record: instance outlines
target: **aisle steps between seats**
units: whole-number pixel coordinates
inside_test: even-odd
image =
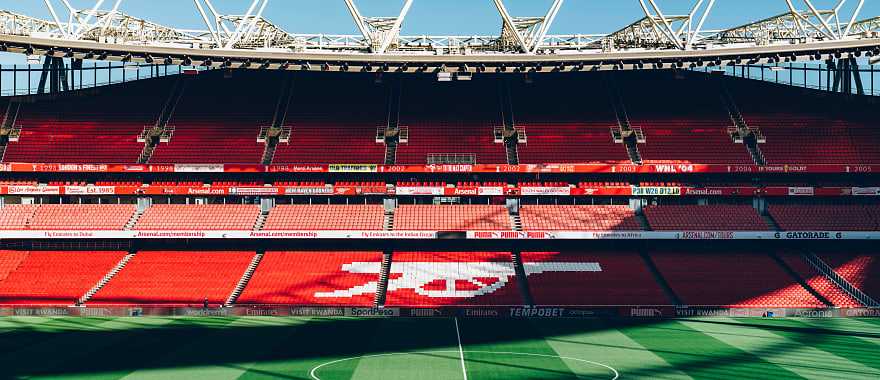
[[[130,219],[126,224],[124,228],[124,230],[128,231],[133,229],[142,216],[145,210],[139,210],[134,213]]]
[[[386,298],[386,294],[388,286],[388,282],[390,274],[390,271],[393,259],[393,252],[389,251],[383,252],[383,258],[379,280],[374,300],[374,306],[379,307],[384,306]]]
[[[251,262],[242,276],[239,280],[236,286],[224,304],[225,308],[234,305],[243,291],[246,287],[263,258],[264,253],[256,253]]]
[[[131,252],[123,257],[111,271],[106,274],[101,280],[78,300],[77,305],[81,305],[87,302],[110,281],[133,259],[137,252]]]
[[[260,231],[264,228],[269,215],[269,211],[264,211],[262,212],[261,212],[256,221],[253,230],[256,231]]]

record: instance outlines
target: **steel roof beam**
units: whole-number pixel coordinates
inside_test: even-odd
[[[697,0],[689,13],[683,16],[666,16],[657,4],[655,0],[648,0],[648,4],[645,4],[645,0],[639,0],[640,6],[645,14],[645,18],[643,20],[648,22],[653,30],[658,42],[664,40],[673,45],[680,50],[690,49],[695,43],[701,40],[702,29],[705,22],[714,7],[715,0]],[[677,29],[672,26],[676,22],[682,23]],[[699,13],[699,19],[694,26],[694,21]],[[640,26],[638,22],[633,26]]]
[[[0,34],[25,36],[56,41],[55,47],[73,47],[67,41],[90,41],[120,45],[113,49],[137,51],[139,46],[160,46],[197,50],[191,56],[210,56],[212,50],[234,51],[257,57],[255,50],[265,48],[280,54],[324,54],[363,55],[364,59],[388,60],[407,59],[418,55],[435,57],[438,61],[459,54],[463,60],[483,61],[497,56],[533,58],[544,52],[565,61],[569,56],[619,52],[644,52],[657,57],[667,52],[753,48],[771,45],[771,49],[784,50],[784,44],[805,46],[821,41],[853,41],[875,38],[880,18],[857,21],[865,0],[853,1],[849,8],[846,0],[837,0],[831,9],[817,9],[810,0],[804,0],[806,10],[797,10],[791,0],[785,0],[789,7],[788,13],[721,32],[702,30],[716,0],[693,0],[686,15],[668,15],[658,0],[638,0],[645,17],[611,35],[549,35],[550,30],[565,1],[554,0],[545,14],[537,17],[513,17],[502,0],[493,0],[503,23],[501,36],[401,36],[400,31],[414,0],[405,0],[397,17],[363,17],[353,0],[344,0],[361,35],[290,34],[264,18],[269,0],[250,0],[246,12],[240,15],[228,15],[217,12],[211,0],[192,0],[205,26],[205,30],[187,30],[167,27],[119,12],[120,0],[96,0],[93,7],[85,10],[74,9],[68,0],[43,0],[51,16],[48,21],[0,10]],[[111,11],[100,10],[101,6],[113,3]],[[852,9],[852,14],[843,15],[845,8]]]
[[[397,17],[377,17],[369,18],[363,16],[355,4],[354,0],[345,0],[346,5],[358,29],[369,47],[370,52],[377,54],[385,54],[394,42],[400,43],[400,31],[403,23],[413,3],[413,0],[405,0],[405,1]]]
[[[554,0],[544,17],[513,17],[507,9],[503,0],[493,0],[497,10],[502,20],[502,31],[506,30],[514,39],[515,43],[520,51],[527,54],[535,54],[542,44],[547,34],[563,4],[564,0]],[[504,38],[504,32],[501,37]]]

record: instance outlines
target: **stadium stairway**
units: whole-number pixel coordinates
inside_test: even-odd
[[[399,144],[397,137],[386,137],[386,151],[382,162],[386,165],[392,165],[396,164],[396,160],[397,148]]]
[[[261,231],[265,227],[267,219],[268,219],[269,213],[268,211],[261,211],[255,223],[253,230],[256,231]]]
[[[391,266],[393,261],[393,251],[385,251],[383,254],[383,258],[374,301],[374,306],[379,307],[385,304],[386,297]]]
[[[294,77],[288,75],[284,81],[281,88],[274,112],[272,124],[269,129],[276,130],[283,129],[293,96],[294,92]],[[272,165],[278,144],[280,141],[280,134],[273,136],[267,136],[265,143],[265,148],[261,158],[262,165]]]
[[[15,126],[21,107],[21,103],[16,101],[10,101],[7,106],[2,123],[0,123],[0,129],[11,129]]]
[[[506,132],[503,141],[505,147],[507,163],[511,165],[519,165],[518,149],[519,137],[516,128],[513,103],[511,97],[509,82],[505,79],[500,81],[499,88],[499,97],[501,104],[502,117],[503,127]]]
[[[137,223],[143,215],[143,214],[145,210],[139,209],[132,215],[129,221],[125,224],[124,229],[125,230],[127,231],[132,230]]]
[[[532,297],[530,288],[522,260],[521,252],[515,251],[511,253],[511,258],[515,273],[515,277],[524,305],[529,306],[534,306],[534,301]]]
[[[523,231],[523,225],[521,217],[518,213],[514,213],[512,210],[510,213],[510,220],[512,228],[515,231]]]
[[[519,165],[518,151],[517,134],[515,134],[510,137],[505,139],[504,145],[505,144],[507,163],[511,165]]]
[[[643,231],[653,231],[647,219],[643,212],[637,212],[636,215],[636,219],[639,223]]]
[[[611,104],[618,122],[618,126],[622,132],[632,131],[630,121],[626,109],[625,102],[620,92],[619,88],[614,80],[613,75],[608,75],[605,82],[606,90],[611,100]],[[623,140],[628,155],[633,164],[638,165],[642,165],[642,158],[638,148],[638,143],[636,134],[632,134]]]
[[[750,130],[735,100],[725,85],[723,76],[718,76],[719,89],[721,100],[731,119],[741,136],[750,136],[743,139],[743,144],[747,149],[752,159],[756,165],[766,165],[766,160],[759,146],[756,138],[750,134]]]
[[[765,211],[765,213],[762,213],[761,216],[762,218],[768,226],[770,226],[772,230],[777,231],[782,231],[782,229],[770,213]]]
[[[188,80],[185,75],[179,77],[175,82],[170,93],[156,122],[155,127],[161,128],[161,136],[165,139],[170,139],[170,132],[168,123],[176,108],[184,94]],[[149,163],[155,150],[160,142],[153,136],[145,134],[145,144],[141,154],[138,159],[138,163],[143,164]]]
[[[659,270],[644,247],[639,254],[650,272],[671,303],[676,306],[684,305],[680,298],[672,288]]]
[[[10,142],[17,139],[18,134],[20,134],[20,126],[16,129],[16,123],[21,107],[21,103],[10,101],[7,106],[2,122],[0,122],[0,163],[4,160],[7,147]]]
[[[391,211],[385,211],[384,213],[383,230],[385,231],[389,231],[393,230],[394,220],[394,214],[393,210]]]
[[[266,165],[270,165],[274,159],[275,154],[277,147],[278,140],[271,138],[267,138],[266,142],[266,146],[263,154],[261,157],[261,164]]]
[[[227,299],[224,303],[224,307],[228,307],[234,305],[237,300],[246,287],[263,258],[265,251],[261,252],[257,252],[244,273],[237,283],[234,289]]]
[[[802,257],[819,273],[823,275],[851,297],[863,305],[870,307],[880,307],[880,303],[851,283],[842,276],[815,254],[811,252],[805,252]]]
[[[88,291],[77,301],[77,305],[81,305],[87,302],[110,281],[133,259],[137,252],[131,252],[126,255],[94,286]]]
[[[389,96],[386,131],[398,131],[392,135],[385,134],[385,141],[386,149],[383,161],[385,165],[392,165],[396,164],[398,146],[400,142],[400,127],[399,123],[402,86],[400,80],[395,78],[390,80],[389,89]]]
[[[834,307],[835,305],[826,295],[821,293],[803,278],[800,273],[794,269],[781,257],[775,253],[769,253],[770,258],[775,262],[792,278],[803,288],[818,300],[828,307]]]
[[[0,283],[4,280],[12,273],[16,271],[19,267],[28,257],[30,253],[29,251],[14,251],[10,252],[5,252],[5,254],[0,261]]]

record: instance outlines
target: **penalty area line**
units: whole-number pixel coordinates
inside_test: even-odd
[[[461,337],[460,332],[459,325],[457,317],[454,317],[454,321],[457,339],[461,365],[463,377],[464,380],[468,380],[467,372],[464,357],[464,353],[461,341]]]

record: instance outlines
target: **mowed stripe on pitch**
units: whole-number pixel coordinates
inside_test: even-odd
[[[545,340],[560,356],[580,358],[599,362],[610,366],[618,370],[622,378],[686,379],[690,377],[652,352],[622,333],[607,322],[602,320],[560,320],[558,321],[536,321],[535,325],[546,335]]]
[[[853,337],[875,344],[880,345],[880,329],[876,324],[869,323],[865,320],[856,318],[830,318],[816,319],[807,318],[799,320],[816,328],[833,328],[842,331],[846,331],[853,333]]]
[[[725,343],[715,338],[675,321],[661,321],[653,324],[647,324],[636,322],[622,323],[616,327],[626,335],[647,349],[650,350],[681,371],[696,379],[799,379],[803,377],[769,362],[760,357]],[[653,368],[645,368],[641,370],[650,374]]]
[[[872,368],[864,366],[858,363],[822,350],[813,346],[804,344],[767,330],[738,324],[735,320],[727,318],[710,318],[712,319],[680,321],[685,325],[702,332],[730,345],[758,356],[767,361],[785,368],[806,378],[815,379],[837,379],[880,378],[880,372]]]
[[[368,343],[368,355],[414,352],[415,354],[368,357],[359,359],[350,379],[355,380],[366,380],[387,379],[391,380],[432,379],[463,379],[456,331],[452,319],[403,320],[383,319]],[[321,376],[322,380],[329,380],[325,376]]]
[[[834,355],[838,356],[874,369],[880,370],[880,356],[875,344],[853,337],[858,333],[839,329],[824,327],[819,328],[796,319],[786,318],[788,319],[753,319],[749,320],[741,319],[736,319],[737,323],[759,328],[766,330],[800,344],[814,347]],[[871,372],[880,374],[879,370]]]
[[[114,379],[120,376],[102,374],[108,370],[107,365],[118,366],[128,352],[120,351],[117,346],[127,343],[134,347],[150,337],[153,332],[162,330],[175,320],[166,318],[134,319],[117,318],[109,319],[104,318],[98,319],[76,318],[66,317],[70,320],[79,320],[80,324],[77,329],[70,329],[61,325],[57,331],[41,331],[40,336],[35,339],[33,344],[24,346],[19,350],[5,352],[0,360],[0,365],[11,370],[13,374],[38,378],[42,376],[49,378],[65,378]],[[102,360],[94,361],[94,355],[99,353]],[[49,325],[42,322],[41,327],[45,328]]]
[[[502,379],[578,379],[577,373],[588,375],[604,375],[607,379],[608,370],[576,364],[570,365],[558,357],[559,355],[544,339],[544,334],[528,320],[480,319],[459,320],[464,354],[469,380]],[[547,355],[548,356],[535,356],[502,354],[506,352]]]
[[[194,325],[202,328],[189,340],[184,344],[179,344],[164,351],[154,361],[146,361],[148,368],[133,371],[121,379],[126,380],[144,380],[177,379],[206,380],[212,379],[221,380],[235,380],[245,373],[252,363],[235,364],[235,356],[224,354],[218,355],[217,347],[227,347],[230,353],[238,350],[242,343],[246,346],[249,338],[244,332],[249,331],[250,326],[265,326],[265,322],[259,319],[237,318],[238,317],[224,318],[211,317],[202,319],[193,319]],[[186,364],[180,364],[180,356],[189,356]]]
[[[265,352],[255,364],[249,366],[244,374],[238,379],[245,380],[292,379],[310,379],[309,370],[325,362],[361,355],[368,350],[366,345],[370,340],[378,319],[366,320],[351,318],[333,318],[313,317],[307,319],[307,323],[297,323],[271,337],[261,337],[260,347],[250,347],[251,350],[261,350]],[[358,359],[339,363],[322,372],[322,379],[328,380],[339,379],[349,379],[358,364]],[[288,320],[305,320],[299,316]]]

